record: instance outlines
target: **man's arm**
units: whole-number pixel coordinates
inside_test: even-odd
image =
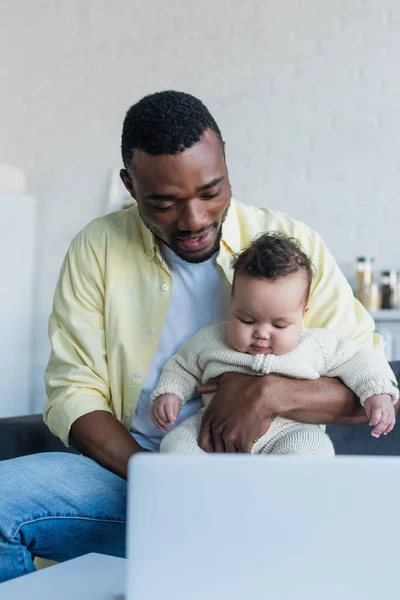
[[[122,408],[114,406],[110,388],[104,317],[104,280],[101,254],[96,253],[83,231],[72,243],[63,265],[55,293],[53,311],[50,319],[49,333],[52,350],[45,377],[48,399],[44,409],[44,419],[51,431],[67,445],[71,444],[80,452],[122,477],[126,477],[128,458],[142,449],[114,415]]]
[[[84,455],[94,460],[102,466],[123,478],[127,479],[128,462],[130,457],[134,454],[143,450],[121,423],[110,413],[103,411],[95,411],[78,418],[71,426],[69,441],[70,445]]]
[[[331,425],[356,425],[369,423],[364,408],[360,405],[359,400],[351,390],[345,386],[340,379],[323,377],[317,380],[306,380],[286,379],[283,387],[281,379],[277,376],[273,376],[276,382],[271,379],[266,384],[267,395],[275,394],[281,406],[281,416],[305,423]],[[281,394],[290,392],[285,401]],[[281,387],[280,393],[275,390],[275,384],[278,391]]]
[[[262,377],[232,373],[221,376],[215,395],[207,407],[203,416],[200,434],[200,447],[208,452],[249,452],[252,446],[268,429],[275,416],[281,416],[306,423],[352,425],[364,424],[368,422],[365,412],[355,395],[339,380],[328,378],[313,380],[290,379],[276,375],[269,375]],[[199,388],[202,393],[206,393],[216,388],[208,384]]]

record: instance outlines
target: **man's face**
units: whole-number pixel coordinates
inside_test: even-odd
[[[231,190],[222,143],[216,134],[211,130],[206,130],[198,143],[181,153],[174,155],[153,156],[136,149],[129,168],[121,170],[121,177],[124,185],[137,202],[142,219],[150,230],[184,260],[195,263],[206,260],[219,249],[222,223],[226,215],[231,199]]]

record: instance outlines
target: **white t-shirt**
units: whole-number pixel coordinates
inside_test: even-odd
[[[168,247],[162,244],[161,249],[162,255],[168,266],[172,277],[172,297],[166,320],[147,379],[144,384],[130,430],[133,436],[143,448],[152,451],[158,451],[161,440],[167,432],[156,428],[151,419],[150,395],[155,388],[162,369],[171,356],[190,338],[202,328],[228,319],[230,300],[230,287],[221,268],[216,263],[216,255],[201,263],[189,263],[181,259]],[[176,424],[197,412],[203,406],[199,394],[195,398],[185,404],[180,413]]]

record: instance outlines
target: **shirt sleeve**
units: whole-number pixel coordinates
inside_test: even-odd
[[[49,335],[52,349],[45,375],[46,390],[48,398],[44,408],[44,420],[52,432],[68,446],[71,424],[80,417],[93,411],[100,410],[112,413],[111,409],[109,379],[106,355],[104,323],[104,281],[96,255],[85,235],[81,233],[73,241],[64,261],[55,293],[53,308],[49,323]]]
[[[388,378],[397,381],[385,357],[384,344],[382,336],[375,332],[375,324],[372,318],[366,310],[354,296],[351,287],[331,254],[327,249],[319,235],[305,226],[306,233],[298,237],[302,240],[302,247],[311,259],[315,270],[315,276],[312,283],[307,312],[304,323],[306,328],[323,328],[333,332],[340,337],[352,339],[373,350],[376,356],[384,367]]]

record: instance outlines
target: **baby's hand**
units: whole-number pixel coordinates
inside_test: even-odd
[[[181,401],[179,397],[174,394],[163,394],[155,400],[152,406],[152,420],[156,427],[160,429],[164,429],[168,431],[170,429],[169,424],[175,423],[181,408]]]
[[[370,420],[369,425],[375,428],[371,432],[372,436],[379,438],[381,434],[387,435],[393,429],[396,421],[394,408],[392,402],[391,396],[387,394],[380,394],[372,396],[365,401],[364,407]]]

